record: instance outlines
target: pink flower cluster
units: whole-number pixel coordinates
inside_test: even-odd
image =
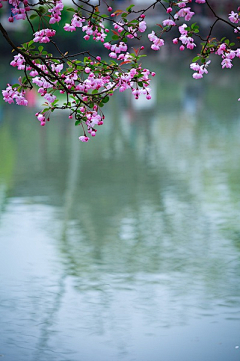
[[[190,64],[190,68],[196,72],[192,74],[194,79],[198,79],[203,78],[203,75],[208,73],[208,72],[207,68],[211,61],[210,60],[208,61],[204,64],[202,65],[197,64],[199,63],[194,63]]]
[[[60,22],[61,18],[61,11],[63,10],[64,6],[62,2],[62,0],[57,0],[52,8],[47,11],[51,13],[51,17],[49,23],[50,24],[52,24]]]
[[[25,68],[25,61],[24,57],[20,54],[14,56],[14,60],[10,62],[10,65],[14,67],[17,67],[19,71],[20,70],[24,70]]]
[[[50,93],[49,90],[53,91],[57,88],[54,87],[54,84],[49,83],[47,80],[42,77],[39,77],[37,76],[32,79],[32,83],[36,84],[39,87],[38,92],[42,97],[47,100],[48,103],[52,103],[56,100],[56,96]]]
[[[184,50],[185,46],[189,49],[191,50],[195,48],[193,47],[196,47],[196,43],[195,45],[194,40],[191,36],[188,36],[188,31],[186,30],[187,26],[188,25],[184,24],[180,26],[179,27],[180,37],[178,38],[173,39],[173,43],[176,44],[178,43],[178,40],[180,40],[182,44],[180,47],[180,50]]]
[[[47,120],[48,121],[51,119],[47,118],[46,117],[43,113],[39,112],[41,113],[36,113],[35,115],[40,122],[41,126],[45,126]]]
[[[180,18],[184,18],[186,22],[187,21],[190,21],[192,17],[195,13],[193,11],[192,12],[190,7],[186,7],[185,8],[186,4],[185,2],[182,2],[178,3],[178,5],[180,8],[180,10],[174,15],[174,19],[176,20]]]
[[[28,101],[24,98],[25,92],[23,91],[19,92],[18,90],[12,88],[12,87],[9,83],[8,86],[5,91],[4,89],[2,92],[4,101],[10,104],[15,102],[13,101],[15,100],[17,105],[22,105],[26,106],[28,105]]]
[[[66,31],[70,31],[71,32],[76,31],[77,26],[79,28],[81,28],[82,27],[84,22],[85,22],[85,18],[84,17],[80,17],[79,15],[75,13],[73,16],[72,21],[71,19],[71,24],[66,23],[64,27],[65,32]]]
[[[13,22],[15,18],[15,20],[25,20],[26,18],[26,13],[31,10],[29,6],[28,0],[18,1],[20,0],[9,0],[9,4],[12,5],[11,12],[14,15],[9,17],[9,22]],[[0,9],[2,6],[2,2],[0,2]],[[2,0],[5,1],[7,0]]]
[[[151,34],[148,34],[148,39],[152,42],[154,43],[151,45],[151,49],[156,51],[160,49],[160,47],[164,45],[164,40],[156,36],[155,32],[153,30]]]
[[[96,126],[99,126],[103,124],[103,116],[100,115],[97,111],[97,106],[95,106],[93,111],[88,110],[86,107],[82,107],[80,108],[81,114],[82,117],[85,118],[85,123],[87,126],[87,132],[93,137],[95,136],[97,131]],[[79,137],[80,140],[84,142],[86,142],[90,139],[85,135],[85,138],[81,137]]]
[[[233,64],[232,65],[232,60],[236,57],[240,58],[240,48],[239,48],[235,50],[228,49],[227,45],[226,43],[222,43],[218,48],[216,52],[214,53],[222,57],[223,60],[222,60],[221,64],[222,68],[232,68]]]
[[[102,22],[99,23],[97,27],[92,24],[91,25],[91,21],[87,21],[87,23],[88,24],[84,24],[87,20],[83,17],[80,17],[79,15],[75,13],[71,21],[71,24],[66,23],[64,27],[65,32],[66,31],[70,31],[71,32],[76,31],[76,28],[82,28],[82,31],[86,33],[84,37],[85,40],[89,40],[92,35],[93,39],[93,40],[98,41],[104,42],[104,40],[106,37],[109,30],[105,28]]]
[[[10,64],[20,70],[27,72],[25,80],[19,89],[30,87],[31,83],[36,84],[39,93],[45,100],[43,111],[36,113],[37,118],[43,127],[49,119],[49,113],[58,107],[56,93],[67,94],[67,101],[61,108],[70,109],[70,120],[75,116],[76,125],[82,125],[85,134],[78,139],[83,142],[88,142],[90,136],[94,137],[97,131],[96,127],[103,124],[104,117],[101,113],[100,109],[115,91],[123,92],[129,89],[136,100],[142,95],[151,100],[150,87],[150,77],[156,75],[147,69],[143,69],[139,64],[140,52],[145,47],[141,46],[129,55],[126,38],[137,40],[147,29],[144,10],[133,19],[134,11],[130,16],[132,20],[127,19],[131,11],[118,10],[110,14],[111,18],[118,17],[119,21],[111,21],[114,27],[112,40],[106,40],[109,29],[105,28],[104,17],[96,11],[84,13],[86,17],[82,16],[80,6],[73,15],[70,24],[66,23],[63,27],[65,31],[72,32],[80,28],[83,33],[83,38],[88,41],[90,37],[95,41],[100,42],[109,52],[109,57],[117,61],[105,62],[98,56],[92,56],[80,61],[66,54],[54,58],[46,54],[44,62],[41,57],[35,62],[36,51],[33,49],[32,67],[28,65],[21,54],[16,55]],[[197,25],[188,26],[184,23],[191,20],[194,14],[189,4],[194,0],[179,0],[175,2],[169,2],[170,7],[165,7],[168,19],[163,20],[158,33],[152,32],[148,34],[148,38],[151,43],[151,49],[157,51],[165,44],[162,35],[181,20],[179,28],[180,36],[172,40],[174,44],[180,43],[180,50],[188,49],[193,50],[196,46],[193,36],[197,35],[198,29]],[[221,44],[215,41],[210,44],[211,39],[196,59],[204,59],[203,63],[193,62],[189,67],[194,71],[193,78],[199,79],[208,73],[208,67],[211,61],[206,59],[214,53],[222,58],[221,63],[222,68],[229,68],[233,67],[232,60],[236,57],[240,58],[240,49],[232,50],[228,42]],[[42,0],[43,4],[47,4],[49,24],[58,23],[61,19],[61,13],[64,6],[62,0]],[[4,100],[10,104],[15,102],[19,105],[27,105],[27,101],[24,97],[25,92],[16,90],[17,88],[8,84],[7,89],[2,91]],[[26,18],[26,12],[30,10],[28,0],[8,0],[12,6],[12,14],[9,21]],[[47,28],[34,33],[33,42],[38,43],[49,43],[57,31]],[[232,11],[228,16],[230,23],[236,24],[240,22],[240,13]],[[195,3],[204,4],[207,0],[195,0]],[[240,32],[240,28],[232,25],[235,32]],[[108,12],[112,12],[112,7],[106,4]],[[39,48],[40,55],[45,56],[43,51]],[[2,2],[7,0],[0,0],[0,9],[2,6]],[[29,46],[29,54],[31,54],[31,46]],[[86,134],[83,126],[87,128]]]
[[[110,50],[109,57],[114,58],[118,58],[118,60],[123,60],[123,57],[119,55],[120,53],[128,51],[127,50],[127,44],[123,42],[120,41],[118,44],[114,44],[112,45],[108,42],[104,43],[104,47],[109,50]]]
[[[155,74],[150,72],[148,69],[143,69],[143,71],[140,65],[138,68],[134,68],[130,69],[130,71],[123,74],[116,73],[116,76],[119,80],[116,86],[120,90],[118,91],[122,92],[128,89],[131,89],[133,96],[134,94],[135,99],[138,99],[141,94],[146,96],[146,99],[151,99],[149,84],[150,82],[149,76],[151,75],[154,76]],[[143,87],[139,89],[138,85],[137,84],[135,88],[136,80],[143,83]]]
[[[46,43],[50,42],[50,37],[53,37],[55,35],[56,31],[52,29],[50,29],[46,28],[48,29],[43,29],[34,33],[34,36],[33,41],[36,42],[42,43]]]

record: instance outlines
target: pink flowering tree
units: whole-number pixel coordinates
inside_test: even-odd
[[[84,142],[95,136],[97,131],[97,126],[102,125],[104,120],[102,109],[115,91],[123,92],[129,89],[136,100],[141,95],[151,100],[151,78],[155,75],[154,71],[142,67],[141,62],[145,49],[141,42],[143,33],[147,34],[150,50],[159,52],[166,42],[165,35],[176,28],[179,36],[170,39],[180,51],[187,50],[194,52],[193,60],[189,67],[193,70],[193,79],[199,79],[208,73],[208,69],[212,56],[219,56],[222,68],[232,68],[234,58],[240,58],[240,49],[236,45],[239,41],[240,23],[240,7],[233,8],[231,12],[222,17],[213,7],[210,0],[182,0],[178,1],[164,0],[149,1],[149,5],[142,9],[135,10],[134,3],[123,10],[115,9],[116,1],[112,0],[72,0],[72,7],[66,6],[62,0],[37,0],[33,2],[29,0],[0,0],[0,12],[4,12],[5,7],[11,6],[11,14],[7,21],[11,23],[22,21],[27,23],[32,33],[32,37],[25,44],[15,44],[0,22],[0,30],[2,35],[15,52],[13,59],[10,64],[22,72],[17,84],[8,84],[5,90],[1,91],[6,102],[27,106],[28,102],[25,97],[26,91],[35,87],[43,99],[43,108],[36,113],[37,118],[43,127],[50,118],[50,114],[57,109],[69,109],[69,119],[74,119],[76,125],[80,125],[82,130],[79,139]],[[55,40],[59,27],[70,33],[77,32],[87,42],[90,38],[107,50],[108,54],[107,60],[102,58],[91,50],[70,54],[63,38],[59,44]],[[212,15],[212,22],[206,36],[194,20],[195,12],[196,7],[205,7]],[[225,37],[218,39],[212,36],[214,28],[219,23],[228,25],[236,39],[236,44],[230,41]],[[149,12],[158,7],[162,12],[162,21],[156,25],[156,31],[148,31],[147,20]],[[63,10],[71,13],[71,22],[63,23],[61,19]],[[55,49],[52,55],[46,49],[46,43],[51,43]],[[131,42],[138,43],[137,47],[132,47]],[[66,101],[58,103],[64,95]]]

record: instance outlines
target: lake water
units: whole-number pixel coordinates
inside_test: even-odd
[[[2,361],[240,361],[240,104],[236,101],[240,95],[240,89],[234,81],[240,75],[232,70],[214,72],[201,81],[192,80],[190,71],[184,71],[179,62],[178,69],[159,62],[159,74],[154,80],[152,102],[130,101],[129,94],[114,97],[105,110],[106,120],[94,139],[84,144],[77,140],[82,131],[68,119],[68,113],[57,112],[43,129],[33,115],[39,107],[31,109],[1,104],[0,147],[0,351]]]

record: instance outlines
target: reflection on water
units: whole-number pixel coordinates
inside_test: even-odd
[[[239,137],[240,125],[237,89],[230,87],[227,78],[210,77],[205,83],[193,82],[182,72],[177,78],[166,68],[155,82],[151,107],[142,100],[137,103],[129,102],[128,96],[113,98],[106,111],[106,123],[98,132],[98,136],[88,144],[79,144],[77,127],[72,127],[65,114],[57,113],[44,130],[33,118],[31,110],[5,106],[2,110],[4,116],[0,129],[0,237],[1,241],[0,268],[1,277],[0,292],[1,337],[0,342],[0,353],[6,361],[54,360],[74,361],[161,360],[166,361],[239,360],[240,302],[240,181],[240,142]]]

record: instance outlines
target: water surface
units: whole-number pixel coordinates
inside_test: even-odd
[[[34,118],[35,110],[5,105],[1,109],[0,138],[0,321],[1,325],[0,352],[4,361],[119,361],[213,361],[240,361],[240,224],[240,127],[238,89],[231,84],[237,73],[223,74],[221,78],[214,74],[202,82],[192,82],[190,72],[174,74],[162,63],[162,68],[153,88],[153,102],[147,103],[143,100],[136,103],[129,101],[129,96],[114,97],[106,110],[105,126],[99,128],[96,138],[87,144],[79,143],[80,128],[72,126],[67,113],[56,113],[44,129]]]

